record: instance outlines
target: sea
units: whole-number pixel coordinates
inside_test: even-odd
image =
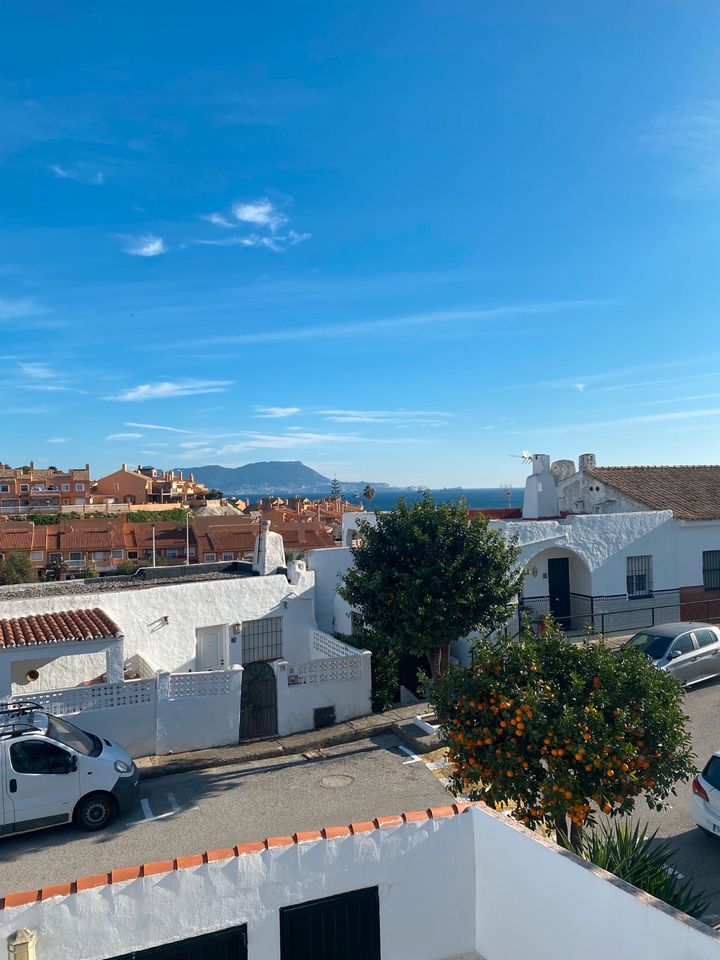
[[[437,503],[456,503],[464,498],[469,508],[491,508],[522,507],[523,495],[523,488],[512,488],[509,493],[498,487],[488,488],[445,488],[428,490]],[[375,496],[369,505],[369,509],[382,511],[392,509],[401,497],[406,503],[411,504],[424,497],[425,490],[381,489],[376,490]],[[367,508],[367,504],[362,499],[361,495],[343,491],[343,497],[351,502],[362,502]],[[269,494],[250,494],[241,494],[243,500],[254,502]],[[302,494],[310,499],[321,499],[326,496],[328,492],[305,492]],[[295,494],[278,492],[278,496],[287,497]]]

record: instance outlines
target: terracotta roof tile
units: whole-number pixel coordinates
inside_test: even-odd
[[[120,633],[119,627],[100,608],[95,608],[44,614],[35,616],[5,619],[0,619],[0,649],[5,648],[93,639],[115,637]]]
[[[600,481],[623,495],[652,510],[671,510],[675,519],[700,520],[720,519],[720,465],[691,466],[594,467],[585,471],[586,475]]]

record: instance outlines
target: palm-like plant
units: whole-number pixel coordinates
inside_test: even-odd
[[[628,819],[618,819],[610,823],[604,823],[592,830],[584,831],[571,848],[576,854],[677,909],[697,919],[707,912],[710,902],[694,889],[692,882],[681,877],[672,867],[673,849],[669,841],[656,839],[657,831],[648,834],[648,824],[632,824]]]

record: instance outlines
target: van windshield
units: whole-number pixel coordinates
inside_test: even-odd
[[[628,646],[634,647],[640,650],[652,659],[656,660],[662,658],[665,654],[672,639],[671,637],[654,635],[647,633],[638,633],[628,641]]]
[[[99,756],[102,751],[102,741],[94,735],[81,730],[70,723],[58,717],[48,714],[47,719],[48,723],[46,735],[78,752],[87,756]]]

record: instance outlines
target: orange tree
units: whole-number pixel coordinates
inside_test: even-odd
[[[672,676],[657,669],[635,649],[613,653],[604,642],[573,644],[552,622],[543,636],[536,637],[526,630],[518,641],[482,642],[476,647],[472,668],[456,668],[432,683],[430,692],[454,769],[453,779],[456,790],[495,807],[506,802],[515,805],[513,816],[532,828],[543,823],[557,831],[559,841],[577,840],[583,826],[593,823],[597,810],[612,815],[629,813],[641,794],[651,809],[663,809],[678,780],[686,779],[695,771],[689,736],[685,733],[681,686]]]

